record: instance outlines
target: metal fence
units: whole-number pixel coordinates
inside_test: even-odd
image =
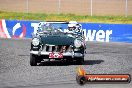
[[[132,15],[132,0],[0,0],[0,10],[3,11],[3,10],[6,11],[20,12],[33,13],[45,13],[52,14],[50,13],[58,14],[62,13],[67,14],[74,14],[85,15],[89,15],[93,16],[94,15],[98,16],[105,15],[123,15],[125,16]]]

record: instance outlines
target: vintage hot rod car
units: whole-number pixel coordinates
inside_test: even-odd
[[[34,33],[33,36],[31,43],[30,56],[30,65],[32,66],[36,66],[37,64],[38,63],[42,61],[42,60],[49,59],[49,62],[51,59],[58,60],[65,60],[67,62],[71,61],[75,61],[79,64],[82,64],[84,61],[84,56],[86,47],[85,46],[83,33],[81,27],[77,29],[77,26],[80,26],[80,24],[73,22],[75,23],[69,22],[40,22],[39,24],[38,31],[35,35]],[[63,32],[61,27],[55,26],[57,24],[63,24],[67,25],[68,30],[67,32]]]

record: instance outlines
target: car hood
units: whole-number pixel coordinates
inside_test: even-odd
[[[42,37],[41,35],[41,40],[43,44],[47,44],[56,45],[74,45],[74,41],[75,39],[76,38],[65,35],[43,35]]]

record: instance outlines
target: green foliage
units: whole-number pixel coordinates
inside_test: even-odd
[[[126,16],[93,16],[83,15],[67,14],[52,14],[36,13],[22,13],[12,12],[8,12],[0,11],[0,19],[16,20],[34,20],[49,21],[70,21],[72,20],[80,22],[92,22],[97,23],[95,22],[102,23],[121,23],[132,24],[132,16],[124,17]]]

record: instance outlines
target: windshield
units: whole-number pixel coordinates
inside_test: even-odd
[[[38,32],[54,32],[55,30],[54,26],[52,24],[46,23],[40,23],[38,28]]]
[[[70,34],[74,36],[82,33],[75,30],[69,30],[69,29],[67,24],[56,23],[52,23],[40,22],[38,28],[38,33],[43,33],[50,34],[48,33],[56,34],[60,33],[58,34],[67,34],[65,35]],[[65,29],[68,31],[63,32],[64,30]],[[62,27],[63,27],[63,28],[62,29]],[[68,28],[68,29],[67,30],[67,28]],[[71,28],[70,27],[70,29],[71,29]]]

